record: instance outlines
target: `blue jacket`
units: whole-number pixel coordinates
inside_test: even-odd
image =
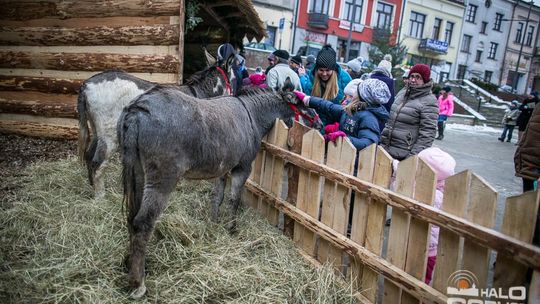
[[[355,147],[359,151],[373,143],[379,143],[380,137],[380,123],[384,124],[389,117],[387,110],[381,105],[374,107],[369,107],[362,111],[353,112],[352,118],[344,111],[343,106],[335,104],[321,98],[312,96],[309,102],[309,106],[315,109],[321,116],[325,115],[329,123],[339,122],[339,129],[345,133]]]
[[[337,96],[331,101],[335,104],[340,104],[344,97],[344,93],[343,91],[347,84],[352,80],[349,74],[338,65],[338,86],[339,90]],[[307,95],[311,95],[312,91],[315,71],[315,65],[311,70],[307,71],[306,70],[306,74],[301,76],[300,80],[303,92],[307,94]]]
[[[392,104],[394,103],[395,96],[394,79],[391,78],[384,75],[380,73],[372,73],[370,78],[380,80],[386,83],[390,91],[391,96],[390,97],[389,101],[385,104],[383,105],[388,112],[390,112]],[[381,130],[381,132],[384,127],[383,123]]]

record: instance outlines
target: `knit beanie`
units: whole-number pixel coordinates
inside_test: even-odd
[[[289,60],[290,55],[289,54],[286,50],[277,50],[272,53],[272,54],[279,58],[286,60]]]
[[[451,155],[437,147],[431,147],[421,151],[418,155],[418,157],[428,164],[432,168],[436,174],[437,181],[441,181],[453,175],[456,165],[456,161]]]
[[[310,54],[310,56],[309,54],[306,58],[306,61],[309,65],[311,62],[311,64],[315,63],[315,56]]]
[[[391,77],[392,64],[391,61],[389,61],[384,59],[380,61],[377,67],[380,68],[385,69],[390,76],[388,77]],[[386,55],[385,58],[388,58]],[[391,55],[389,58],[391,59]]]
[[[351,69],[354,73],[360,73],[362,68],[362,60],[361,62],[358,58],[354,58],[356,59],[351,60],[348,62],[347,63],[347,67]]]
[[[386,104],[390,100],[391,94],[386,83],[380,80],[371,78],[364,81],[360,82],[357,88],[358,96],[369,105],[374,106]]]
[[[292,57],[291,57],[290,61],[292,61],[293,63],[300,64],[301,66],[302,62],[302,59],[300,55],[296,55]]]
[[[357,88],[360,83],[362,80],[358,78],[351,80],[345,87],[343,91],[344,93],[345,94],[350,96],[357,97],[358,95],[358,93]]]
[[[316,70],[320,68],[325,68],[335,70],[337,71],[338,69],[336,61],[336,53],[332,46],[327,44],[320,50],[317,56],[315,64],[315,69],[313,70]]]
[[[416,64],[410,69],[409,74],[409,78],[413,73],[417,73],[420,74],[424,82],[424,83],[428,83],[430,80],[431,73],[430,68],[428,65],[422,64]]]
[[[451,91],[451,87],[449,86],[445,86],[441,89],[448,93],[449,92]]]

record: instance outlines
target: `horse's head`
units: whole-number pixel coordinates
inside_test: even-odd
[[[289,77],[287,77],[284,83],[283,87],[280,92],[283,98],[288,104],[291,109],[294,113],[294,120],[298,121],[309,127],[319,130],[323,129],[323,124],[319,116],[315,110],[308,107],[303,104],[303,102],[299,101],[293,92],[295,87]],[[289,121],[284,121],[289,127],[292,126],[292,117]]]

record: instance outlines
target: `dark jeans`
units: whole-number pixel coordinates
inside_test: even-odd
[[[513,135],[513,131],[515,126],[513,125],[509,125],[505,124],[503,130],[502,134],[500,138],[500,139],[504,140],[508,132],[507,142],[511,141],[512,135]]]

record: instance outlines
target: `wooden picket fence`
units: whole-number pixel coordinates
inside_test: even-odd
[[[289,130],[281,120],[277,122],[265,139],[252,168],[252,174],[247,182],[243,200],[247,205],[256,210],[272,224],[281,227],[307,259],[314,263],[331,263],[337,272],[356,289],[355,297],[362,303],[448,303],[447,288],[454,283],[447,280],[458,270],[467,270],[476,275],[478,288],[501,288],[505,290],[513,286],[526,286],[527,268],[534,269],[532,281],[527,288],[529,303],[540,303],[540,248],[531,245],[540,198],[538,191],[507,198],[501,231],[494,230],[497,199],[498,193],[479,176],[467,170],[447,178],[442,211],[431,206],[435,196],[436,176],[432,169],[416,156],[400,161],[395,179],[394,191],[389,190],[392,177],[392,159],[386,151],[374,144],[360,151],[357,172],[353,177],[356,151],[348,139],[338,139],[336,144],[326,144],[320,133],[297,123]],[[440,227],[437,261],[431,285],[424,284],[430,228],[434,223]],[[497,252],[492,279],[488,278],[492,252]],[[385,230],[387,210],[391,206],[391,225]],[[354,204],[350,223],[349,218],[352,199]]]

